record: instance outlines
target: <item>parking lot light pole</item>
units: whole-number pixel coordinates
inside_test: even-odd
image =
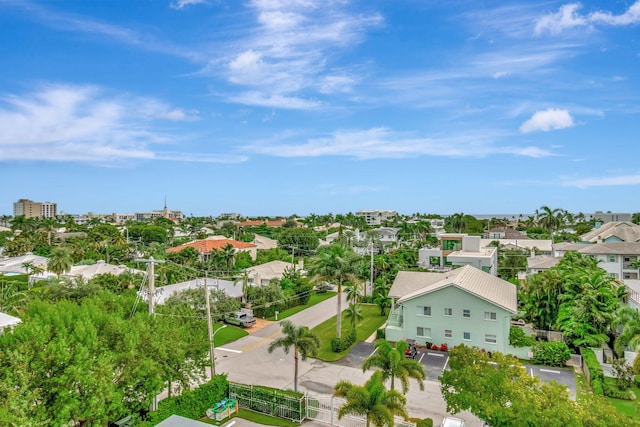
[[[228,325],[224,324],[214,332],[213,333],[210,339],[211,348],[210,349],[211,354],[212,370],[212,378],[216,375],[215,368],[215,355],[214,357],[215,344],[214,342],[215,334],[222,329],[226,328],[227,326]]]

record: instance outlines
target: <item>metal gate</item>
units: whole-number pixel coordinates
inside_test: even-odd
[[[332,426],[341,427],[359,427],[366,426],[366,418],[362,416],[346,415],[338,420],[338,410],[346,401],[345,399],[336,397],[324,396],[320,397],[316,396],[307,396],[307,418],[319,422]],[[395,417],[395,426],[404,427],[415,427],[417,424],[406,421],[399,417]]]

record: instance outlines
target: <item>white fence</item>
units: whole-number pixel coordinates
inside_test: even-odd
[[[327,396],[323,397],[307,396],[307,418],[319,422],[332,426],[341,427],[359,427],[366,426],[366,418],[363,416],[346,415],[338,420],[338,413],[339,409],[346,401],[345,399]],[[395,417],[394,425],[401,427],[415,427],[416,424],[404,420],[403,418]]]

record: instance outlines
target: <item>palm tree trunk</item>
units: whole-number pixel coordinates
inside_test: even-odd
[[[297,347],[294,346],[294,392],[297,392],[297,388],[298,370],[298,359],[299,359],[298,355],[298,351]]]
[[[337,326],[336,336],[338,339],[341,338],[341,320],[342,292],[342,284],[338,282],[338,294],[337,307],[336,328]]]
[[[391,375],[391,390],[395,390],[395,385],[394,387],[395,380],[395,376],[393,375]]]

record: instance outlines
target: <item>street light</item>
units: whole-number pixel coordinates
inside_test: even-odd
[[[222,326],[214,331],[210,338],[210,351],[211,355],[212,371],[212,378],[216,375],[215,370],[215,355],[214,357],[215,344],[214,339],[217,332],[227,327],[227,324],[223,324]]]

